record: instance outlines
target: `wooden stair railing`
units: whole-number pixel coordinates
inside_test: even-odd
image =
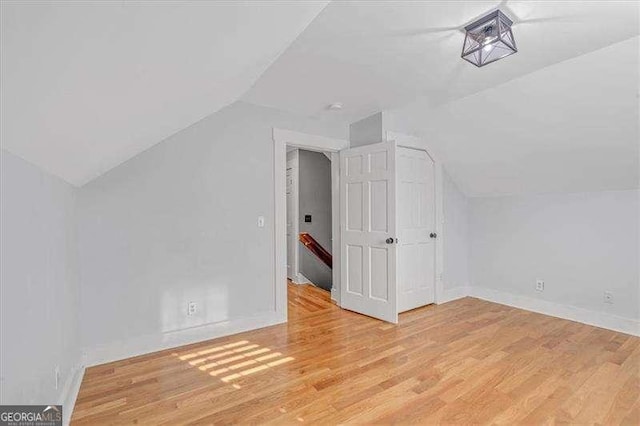
[[[332,255],[317,242],[309,233],[304,232],[299,234],[299,241],[310,251],[314,254],[324,263],[330,268],[332,268]]]

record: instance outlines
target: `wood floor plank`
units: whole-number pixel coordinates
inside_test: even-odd
[[[72,424],[321,424],[365,423],[386,424],[637,424],[640,413],[640,338],[467,297],[438,306],[432,305],[401,314],[398,326],[340,309],[331,300],[328,292],[309,285],[288,284],[289,323],[87,368],[72,417]]]

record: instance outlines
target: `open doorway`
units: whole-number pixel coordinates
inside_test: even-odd
[[[330,154],[291,147],[288,147],[287,157],[287,277],[294,283],[309,283],[330,292],[332,287],[332,208],[331,185],[331,158]]]
[[[288,308],[287,227],[287,147],[331,154],[331,179],[332,275],[331,298],[341,308],[395,323],[399,322],[397,313],[442,300],[442,239],[435,239],[442,234],[442,169],[438,162],[428,154],[419,138],[388,132],[384,142],[353,147],[346,141],[273,128],[274,149],[275,245],[275,282],[276,312],[282,313],[282,320],[286,321]],[[300,232],[295,230],[296,239],[299,245]]]
[[[286,163],[286,194],[287,278],[289,285],[311,285],[326,292],[326,298],[329,299],[333,284],[333,266],[332,243],[333,238],[332,179],[332,157],[330,153],[307,150],[292,146],[287,146]]]
[[[340,168],[338,152],[349,147],[349,142],[345,140],[303,133],[285,129],[273,128],[274,154],[274,208],[275,224],[274,233],[275,311],[279,314],[282,322],[292,318],[288,302],[292,287],[298,288],[302,287],[288,284],[287,235],[287,151],[294,149],[300,149],[329,155],[331,159],[331,242],[327,248],[332,258],[331,290],[330,294],[314,286],[309,287],[318,291],[323,297],[326,304],[333,307],[340,306],[341,292],[341,250],[339,198]],[[293,234],[300,234],[296,229]],[[300,244],[297,239],[296,244]]]

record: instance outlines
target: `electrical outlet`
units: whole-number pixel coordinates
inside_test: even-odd
[[[54,370],[55,380],[55,388],[56,390],[59,389],[60,379],[60,367],[58,366],[56,366]]]
[[[613,295],[611,291],[605,291],[604,294],[604,303],[613,304]]]
[[[543,290],[544,292],[544,280],[542,280],[538,279],[537,281],[536,279],[536,291],[542,292]]]
[[[197,311],[197,304],[194,302],[189,302],[187,312],[188,316],[190,316],[194,315]]]

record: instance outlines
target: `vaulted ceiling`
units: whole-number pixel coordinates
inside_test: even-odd
[[[1,50],[2,126],[2,147],[75,185],[81,185],[175,133],[238,99],[326,5],[328,1],[278,2],[126,1],[32,2],[2,0],[1,8],[2,19]]]
[[[483,196],[623,190],[640,188],[640,94],[638,90],[640,37],[635,37],[590,53],[555,64],[488,89],[434,108],[428,106],[428,99],[419,100],[388,113],[389,126],[402,129],[406,132],[423,136],[429,147],[445,164],[447,170],[461,189],[469,196]]]
[[[620,45],[639,34],[639,3],[624,1],[458,1],[390,2],[370,1],[212,2],[198,2],[2,3],[2,147],[78,186],[237,99],[309,116],[330,116],[348,123],[381,110],[391,110],[406,129],[433,137],[456,181],[471,195],[545,191],[552,184],[535,173],[530,152],[507,145],[519,126],[529,134],[520,144],[536,144],[535,133],[553,138],[606,138],[606,133],[578,132],[573,128],[610,107],[620,114],[600,116],[628,130],[630,113],[637,109],[638,52],[617,47],[607,68],[598,66],[599,50]],[[634,172],[615,178],[606,177],[619,159],[633,154],[633,131],[617,132],[614,154],[601,156],[608,164],[604,167],[593,166],[592,161],[607,148],[585,144],[545,144],[544,154],[560,164],[589,153],[589,159],[579,163],[567,174],[558,169],[553,175],[564,190],[609,188],[627,185]],[[461,27],[497,6],[513,19],[519,53],[480,69],[459,59],[464,36]],[[508,120],[495,144],[476,132],[494,130],[499,124],[485,105],[495,106]],[[608,84],[592,85],[610,74],[612,89],[598,107],[597,98],[607,91]],[[592,58],[579,65],[544,73],[582,56]],[[589,180],[576,177],[589,164],[594,175]],[[341,111],[327,111],[326,105],[338,101],[345,105]],[[474,147],[461,141],[473,136],[480,138]],[[636,100],[618,99],[630,90]],[[449,134],[442,123],[458,127]],[[558,125],[566,129],[553,134]],[[549,103],[557,95],[559,103]]]
[[[378,111],[397,107],[421,97],[427,100],[430,106],[436,106],[471,94],[545,67],[601,48],[637,35],[639,31],[639,8],[637,2],[621,1],[525,1],[505,0],[501,1],[471,0],[467,1],[338,1],[330,3],[244,97],[246,101],[305,114],[342,116],[352,121]],[[514,21],[513,29],[519,53],[482,68],[478,68],[460,59],[464,35],[461,30],[466,24],[498,7]],[[326,111],[326,105],[339,101],[345,106],[338,114]]]

